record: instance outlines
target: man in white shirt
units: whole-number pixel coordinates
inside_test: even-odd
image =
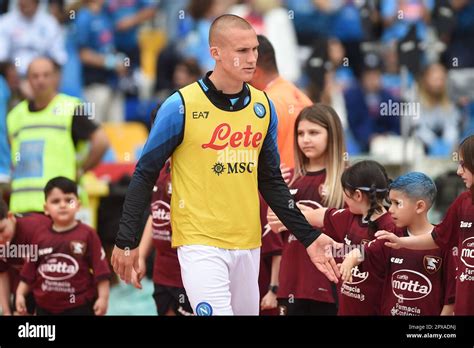
[[[44,11],[39,9],[39,0],[18,0],[18,9],[14,9],[1,17],[0,18],[0,62],[7,61],[14,63],[20,76],[24,78],[26,74],[27,68],[33,59],[39,56],[47,56],[51,58],[60,65],[66,63],[67,55],[65,50],[64,39],[60,27],[56,19]]]

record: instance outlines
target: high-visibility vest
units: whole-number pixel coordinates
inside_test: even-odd
[[[71,133],[74,111],[80,102],[80,99],[62,94],[57,94],[47,107],[40,111],[32,112],[28,110],[28,101],[24,101],[17,105],[7,116],[7,125],[11,146],[11,156],[13,165],[12,188],[12,193],[10,201],[10,211],[17,213],[35,211],[42,211],[45,200],[43,190],[47,182],[54,177],[63,176],[76,181],[76,161],[75,148]]]

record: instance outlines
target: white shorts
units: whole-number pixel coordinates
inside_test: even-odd
[[[258,280],[260,260],[260,248],[248,250],[231,250],[201,245],[187,245],[178,247],[178,255],[184,287],[194,312],[197,315],[259,315],[259,293]]]

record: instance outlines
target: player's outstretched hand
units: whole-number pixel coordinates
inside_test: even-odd
[[[375,237],[377,237],[377,239],[383,239],[388,241],[386,243],[385,241],[385,246],[395,249],[399,249],[403,247],[401,238],[394,234],[390,232],[384,230],[380,230],[375,233]]]
[[[132,267],[139,274],[138,253],[138,248],[132,249],[121,249],[114,245],[111,261],[114,271],[118,274],[120,278],[128,284],[130,285],[131,281]]]
[[[338,249],[342,247],[342,243],[337,243],[331,238],[325,234],[321,234],[311,245],[307,247],[307,252],[311,260],[320,271],[331,281],[338,284],[338,278],[340,278],[340,273],[333,256],[332,251]]]

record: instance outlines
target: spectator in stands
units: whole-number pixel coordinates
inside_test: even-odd
[[[281,1],[277,0],[247,0],[239,5],[234,6],[228,11],[246,19],[253,27],[257,34],[266,36],[273,45],[280,75],[287,80],[295,83],[300,78],[301,72],[298,53],[298,46],[294,22],[290,17],[287,10],[281,6]]]
[[[328,0],[285,0],[285,5],[294,21],[294,26],[296,30],[299,45],[310,45],[313,43],[314,39],[323,36],[330,36],[331,15],[334,10],[332,7],[335,2]]]
[[[177,90],[184,87],[194,82],[200,78],[203,73],[200,69],[197,61],[191,58],[187,58],[189,59],[184,59],[178,62],[173,74],[173,83],[176,91]]]
[[[115,31],[114,36],[116,49],[125,55],[129,60],[127,75],[120,80],[120,89],[129,96],[137,96],[140,80],[140,50],[138,38],[141,25],[154,18],[156,14],[157,1],[153,0],[131,0],[127,1],[119,0],[107,0],[106,5],[108,12],[112,19]]]
[[[10,180],[10,151],[8,141],[6,127],[6,121],[7,109],[8,101],[10,97],[10,91],[7,83],[4,78],[0,74],[0,201],[2,198],[2,196],[7,184]]]
[[[390,94],[399,99],[403,99],[402,92],[406,93],[408,88],[411,88],[414,84],[414,79],[412,74],[406,69],[407,75],[402,78],[398,56],[397,48],[394,42],[386,45],[382,46],[382,54],[384,65],[384,69],[382,77],[382,85],[384,89],[388,90]]]
[[[368,152],[371,139],[377,135],[393,133],[394,134],[400,134],[400,115],[381,115],[381,107],[383,104],[387,105],[389,101],[398,102],[387,90],[383,89],[381,82],[381,62],[379,57],[373,53],[369,53],[364,59],[365,67],[362,73],[361,84],[351,88],[344,93],[348,115],[349,127],[362,152]]]
[[[185,17],[185,19],[188,23],[187,25],[191,28],[182,41],[178,46],[178,50],[181,55],[186,58],[193,58],[197,60],[200,66],[203,71],[209,71],[213,69],[214,65],[214,61],[210,54],[208,46],[208,33],[213,20],[226,12],[230,4],[230,0],[190,0],[188,9],[187,9],[189,16]]]
[[[64,45],[64,40],[58,23],[55,18],[45,12],[38,9],[39,5],[39,0],[18,0],[18,10],[14,10],[6,14],[0,18],[0,62],[12,62],[16,67],[21,77],[25,78],[27,68],[32,60],[36,57],[41,56],[48,56],[55,60],[58,64],[63,65],[66,61],[67,57]],[[25,80],[21,87],[24,93],[30,96],[31,93]]]
[[[445,66],[449,68],[474,68],[474,53],[472,47],[474,47],[474,2],[469,0],[457,0],[455,1],[449,1],[455,12],[456,25],[452,34],[448,40],[448,47],[445,53],[444,60]]]
[[[435,0],[385,0],[381,2],[381,14],[383,22],[385,28],[381,39],[383,42],[398,41],[406,35],[412,25],[416,26],[417,39],[424,41],[427,37],[427,26],[430,21],[430,13],[434,7]]]
[[[440,64],[436,63],[427,66],[421,76],[419,87],[420,117],[416,120],[415,129],[416,136],[420,138],[423,143],[428,154],[437,155],[449,155],[455,148],[459,141],[459,131],[460,115],[459,111],[449,98],[447,93],[446,84],[447,77],[445,68]]]
[[[346,54],[345,48],[337,38],[331,38],[327,41],[328,49],[328,57],[331,64],[331,69],[334,75],[334,81],[342,90],[346,90],[352,87],[357,81],[353,71],[351,62]]]
[[[259,35],[257,37],[259,42],[257,66],[253,78],[250,82],[255,88],[265,91],[274,104],[278,118],[278,127],[277,138],[281,161],[283,165],[290,168],[294,168],[294,153],[293,149],[294,143],[294,124],[297,116],[304,107],[312,105],[311,100],[292,83],[286,80],[279,74],[279,70],[277,66],[276,54],[272,44],[265,36]]]
[[[140,26],[147,21],[153,19],[156,13],[156,1],[152,0],[132,0],[128,1],[116,0],[107,0],[106,4],[108,12],[112,18],[115,31],[114,36],[116,49],[123,53],[130,59],[131,67],[134,68],[139,67],[140,63],[140,52],[138,40],[138,34]]]
[[[85,6],[79,10],[75,24],[79,49],[79,56],[83,65],[84,93],[85,99],[95,104],[98,122],[110,121],[115,122],[121,122],[124,118],[124,102],[122,94],[117,90],[118,80],[118,76],[125,76],[127,72],[127,61],[125,55],[117,53],[114,42],[114,30],[113,25],[108,16],[103,5],[105,0],[86,0]]]
[[[108,146],[108,141],[104,131],[95,124],[91,119],[94,115],[92,105],[81,103],[80,99],[57,93],[57,88],[60,77],[58,66],[49,58],[40,57],[33,60],[28,69],[27,74],[33,93],[33,99],[24,101],[17,105],[7,116],[7,123],[8,135],[11,146],[11,155],[13,167],[12,193],[10,203],[10,211],[15,213],[28,212],[42,212],[44,200],[43,189],[48,180],[57,176],[64,176],[74,180],[78,179],[82,172],[88,171],[99,163]],[[80,168],[76,164],[76,148],[81,141],[89,141],[90,145],[88,155]]]
[[[169,42],[176,42],[180,35],[180,23],[183,21],[177,20],[182,18],[184,14],[183,9],[187,8],[189,0],[175,0],[171,1],[159,1],[158,6],[159,12],[163,15],[165,23],[167,38]]]
[[[350,65],[356,76],[359,76],[363,65],[362,42],[371,41],[375,39],[374,32],[375,27],[378,22],[379,16],[378,9],[374,1],[364,1],[342,0],[334,3],[340,4],[331,17],[330,32],[330,36],[338,39],[344,47],[346,56],[349,59]]]
[[[26,97],[22,94],[21,85],[21,81],[17,71],[14,64],[10,62],[6,62],[4,63],[0,63],[0,74],[5,80],[7,84],[10,91],[10,96],[7,102],[7,106],[8,112],[21,101]]]

